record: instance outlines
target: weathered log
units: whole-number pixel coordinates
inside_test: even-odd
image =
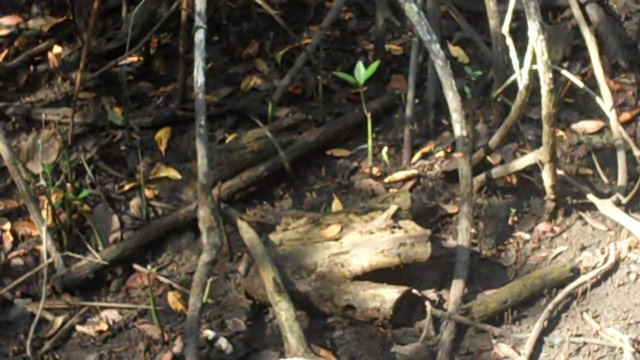
[[[568,264],[560,264],[546,267],[532,272],[498,289],[491,294],[472,301],[462,307],[462,311],[474,319],[479,320],[487,319],[502,313],[508,309],[512,308],[548,289],[558,287],[570,281],[575,276],[575,269]]]
[[[326,313],[343,315],[358,320],[384,322],[389,320],[405,322],[412,317],[416,309],[423,309],[422,302],[410,294],[410,288],[406,286],[381,284],[367,281],[354,281],[353,278],[376,270],[398,267],[406,264],[427,261],[431,255],[430,231],[408,220],[394,222],[391,218],[399,207],[392,205],[387,211],[362,215],[350,214],[335,214],[306,221],[310,216],[291,222],[293,229],[281,229],[270,236],[267,246],[271,256],[280,268],[286,285],[295,299],[308,304]],[[266,299],[262,285],[252,271],[245,284],[245,289],[255,298],[262,301]],[[319,230],[330,224],[345,226],[344,235],[337,239],[321,237]],[[417,306],[398,306],[406,299],[413,299],[408,302]]]

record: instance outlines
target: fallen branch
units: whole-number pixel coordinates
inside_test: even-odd
[[[600,276],[609,270],[615,265],[617,257],[615,245],[613,244],[609,244],[607,261],[601,266],[581,276],[570,284],[554,297],[554,299],[547,305],[542,313],[539,317],[531,331],[530,335],[524,346],[522,353],[522,359],[530,359],[539,336],[554,311],[571,293]]]
[[[280,274],[271,259],[262,241],[258,235],[246,222],[242,220],[237,212],[232,208],[225,206],[222,209],[224,215],[229,222],[236,225],[243,241],[251,253],[261,278],[265,290],[270,303],[275,313],[283,339],[285,351],[287,357],[301,357],[310,359],[317,357],[310,349],[305,339],[302,328],[296,318],[295,309],[285,287]]]

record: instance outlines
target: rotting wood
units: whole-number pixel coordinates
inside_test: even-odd
[[[290,228],[280,229],[270,235],[267,247],[271,256],[280,268],[286,285],[294,298],[302,304],[309,304],[326,313],[340,315],[363,321],[385,322],[389,320],[398,321],[408,321],[422,306],[407,286],[382,284],[366,281],[353,280],[354,278],[376,270],[396,268],[411,263],[425,262],[433,255],[429,240],[431,232],[408,220],[393,221],[392,216],[397,210],[397,205],[391,205],[387,211],[357,215],[346,210],[340,213],[314,217],[307,214],[292,220],[285,219],[284,223],[290,223]],[[266,296],[261,282],[252,269],[245,283],[245,289],[256,299],[266,302]],[[337,224],[344,227],[342,235],[337,238],[323,238],[320,231],[330,224]]]

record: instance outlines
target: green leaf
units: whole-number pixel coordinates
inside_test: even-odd
[[[274,59],[278,65],[281,65],[283,57],[285,54],[287,50],[285,49],[280,51],[275,54]]]
[[[366,80],[365,78],[366,70],[362,61],[360,60],[359,60],[356,65],[354,69],[354,76],[358,84],[358,85],[363,86]]]
[[[350,85],[357,86],[359,85],[356,79],[351,75],[343,72],[335,71],[332,73],[337,77],[349,83]]]
[[[110,109],[108,111],[108,117],[109,121],[110,121],[116,125],[121,126],[123,125],[124,121],[124,119],[122,115]]]
[[[364,77],[363,82],[363,84],[370,78],[374,75],[379,67],[380,63],[380,60],[376,60],[367,67]]]
[[[42,171],[48,175],[50,177],[54,169],[54,163],[44,163],[44,162],[40,165],[42,165]]]
[[[88,189],[84,189],[79,193],[76,198],[77,200],[81,200],[87,197],[91,194],[91,191]]]

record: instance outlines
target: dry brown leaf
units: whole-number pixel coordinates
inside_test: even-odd
[[[9,210],[18,208],[19,204],[17,200],[5,198],[0,198],[0,210]]]
[[[411,179],[417,176],[418,174],[418,170],[413,169],[411,170],[402,170],[388,176],[382,181],[385,183],[390,183],[403,181]]]
[[[338,158],[342,158],[347,157],[352,153],[348,150],[343,148],[331,148],[333,149],[326,150],[325,153],[326,155]]]
[[[40,233],[33,221],[26,219],[28,220],[17,220],[12,223],[12,228],[15,234],[18,238],[22,238],[39,237]]]
[[[237,132],[235,132],[225,137],[224,144],[227,144],[231,142],[239,136]]]
[[[459,208],[457,205],[453,204],[438,204],[446,213],[450,215],[458,213],[459,209]]]
[[[333,213],[338,212],[343,210],[343,205],[340,199],[334,194],[333,195],[333,200],[331,204],[331,210]]]
[[[178,313],[186,314],[187,310],[185,304],[183,300],[180,292],[175,290],[172,290],[167,292],[167,301],[171,309]]]
[[[119,192],[123,193],[128,191],[138,186],[140,184],[137,182],[126,182],[121,185],[121,188]]]
[[[157,131],[154,137],[155,140],[158,148],[162,155],[163,156],[165,156],[166,150],[169,140],[171,136],[171,127],[166,126],[168,127],[164,127]]]
[[[149,179],[153,179],[168,178],[174,180],[178,180],[183,179],[179,172],[172,167],[164,164],[160,162],[158,162],[151,171],[149,175]]]
[[[316,354],[325,360],[337,360],[336,356],[329,350],[311,343],[311,348],[315,354]]]
[[[254,88],[258,88],[262,83],[262,80],[258,75],[254,74],[248,74],[248,75],[244,77],[242,81],[241,80],[240,88],[242,91],[246,91]]]
[[[267,74],[271,71],[268,64],[263,60],[258,58],[257,57],[254,61],[255,67],[257,70],[263,74]]]
[[[411,164],[415,163],[426,155],[432,152],[435,148],[438,142],[434,140],[430,140],[430,141],[415,153],[411,160]]]
[[[464,50],[462,48],[447,41],[447,46],[449,51],[454,58],[459,62],[463,64],[467,64],[471,61],[470,60],[468,56]]]
[[[18,25],[24,22],[24,19],[18,15],[12,14],[13,15],[8,15],[0,17],[0,37],[5,36],[10,34],[17,29]]]
[[[332,238],[336,236],[340,233],[342,229],[342,225],[340,224],[332,224],[322,230],[320,234],[325,238]]]
[[[161,341],[163,337],[162,332],[160,328],[153,324],[139,322],[135,324],[136,328],[152,339],[157,341]]]
[[[395,44],[385,44],[385,50],[393,55],[398,56],[403,55],[404,51],[402,50],[404,50],[402,46]]]
[[[640,114],[640,108],[624,112],[620,115],[618,120],[620,124],[624,124],[632,120],[639,114]]]
[[[260,45],[258,41],[254,39],[251,39],[248,45],[243,49],[242,54],[241,53],[242,58],[247,58],[254,57],[258,52]]]
[[[387,85],[387,89],[392,91],[397,90],[397,91],[406,92],[408,88],[408,83],[405,76],[401,74],[392,74],[390,78],[389,82]]]
[[[144,189],[144,193],[146,198],[151,199],[155,198],[158,194],[159,193],[158,186],[154,184],[147,184]]]
[[[601,130],[606,124],[603,120],[597,119],[585,119],[571,124],[570,128],[575,132],[581,134],[592,134],[597,132]]]

